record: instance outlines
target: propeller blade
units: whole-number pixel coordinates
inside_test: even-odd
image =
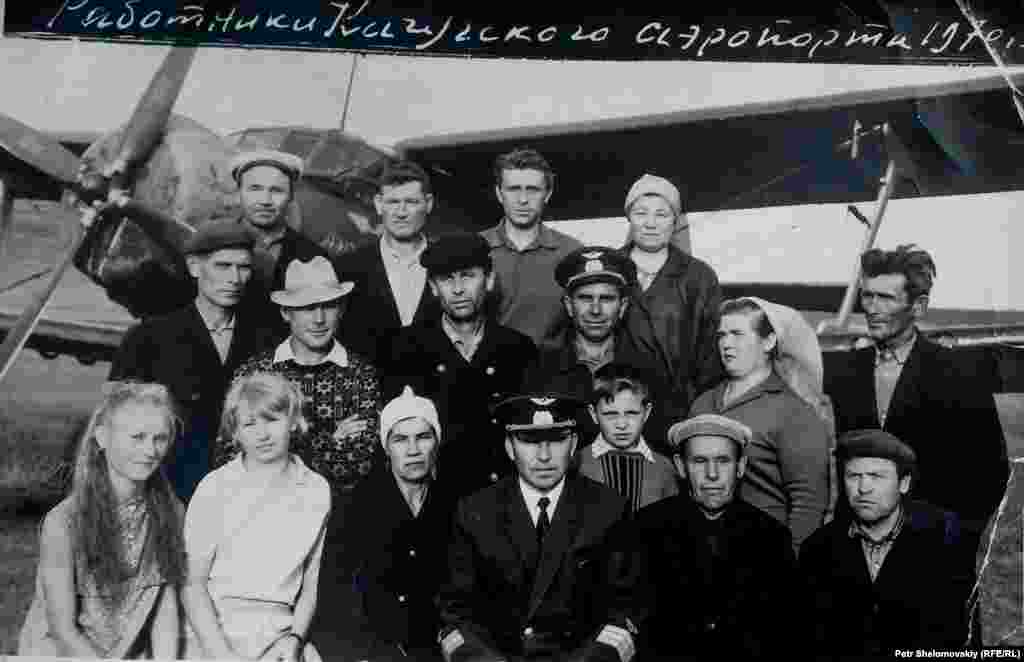
[[[146,159],[163,134],[168,119],[188,73],[196,52],[196,47],[174,47],[169,52],[138,103],[125,129],[117,159],[112,162],[107,174],[117,173],[123,175],[136,165]]]
[[[86,234],[83,224],[91,222],[92,218],[83,218],[81,223],[76,219],[67,222],[73,226],[71,241],[56,263],[44,288],[37,293],[32,302],[25,310],[17,322],[9,331],[0,347],[0,381],[1,383],[29,337],[35,328],[68,266],[72,263],[74,257]],[[95,210],[87,210],[85,215],[95,215]]]
[[[0,259],[5,259],[8,255],[8,249],[13,223],[13,208],[14,196],[3,177],[0,177]]]
[[[75,185],[81,161],[79,158],[53,138],[30,127],[0,112],[0,146],[20,160],[34,167],[54,179],[66,185]]]
[[[195,231],[193,227],[127,196],[122,196],[113,201],[114,206],[122,214],[140,226],[148,236],[167,250],[173,255],[182,255],[184,243]]]

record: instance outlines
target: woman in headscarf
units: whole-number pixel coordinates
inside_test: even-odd
[[[686,222],[680,193],[677,187],[664,178],[645,174],[630,188],[625,201],[625,213],[629,222],[629,236],[622,250],[636,266],[638,278],[625,319],[626,332],[639,349],[650,356],[652,364],[658,366],[661,379],[671,385],[673,401],[678,403],[678,418],[683,416],[698,393],[714,384],[721,376],[721,368],[715,350],[715,336],[721,292],[717,276],[708,264],[688,254],[672,243],[673,236],[685,227]]]
[[[796,548],[831,515],[835,491],[831,454],[833,436],[828,404],[822,393],[822,361],[817,336],[801,315],[793,309],[756,298],[750,297],[725,301],[720,308],[718,348],[727,377],[719,385],[701,395],[691,408],[690,416],[713,412],[747,424],[755,434],[748,451],[747,472],[741,487],[741,498],[764,511],[789,527]]]

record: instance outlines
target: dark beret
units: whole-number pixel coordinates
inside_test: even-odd
[[[570,290],[583,285],[598,282],[606,282],[625,287],[633,285],[636,281],[636,267],[626,255],[606,247],[587,246],[576,250],[569,254],[560,261],[555,270],[555,279],[562,288]]]
[[[252,249],[255,242],[255,236],[246,223],[236,219],[234,220],[223,220],[209,221],[201,225],[191,237],[185,242],[184,251],[185,255],[196,254],[203,254],[226,248],[245,248]]]
[[[492,269],[492,263],[489,244],[481,235],[470,233],[454,233],[443,235],[429,245],[420,256],[420,262],[430,276],[450,273],[460,270],[475,267],[481,267],[487,270]]]
[[[893,461],[903,471],[912,470],[916,465],[916,456],[913,449],[893,435],[881,429],[862,429],[847,432],[840,437],[837,444],[836,456],[839,461],[844,461],[854,458],[863,457],[887,459]]]
[[[586,404],[574,398],[555,394],[532,394],[511,397],[499,403],[494,410],[495,420],[508,431],[544,430],[576,427]]]

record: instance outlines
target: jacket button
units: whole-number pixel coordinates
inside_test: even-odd
[[[399,595],[397,599],[398,599],[398,602],[403,603],[406,601],[406,596],[404,595]]]
[[[706,627],[708,631],[714,631],[716,624],[715,622],[709,622]]]
[[[495,373],[495,369],[493,366],[489,366],[485,369],[485,373],[488,375],[494,375]]]
[[[415,549],[410,549],[409,551],[409,555],[410,557],[414,557],[416,556],[416,552]]]
[[[493,482],[497,482],[499,478],[497,474],[492,472],[489,477],[492,483]]]
[[[446,370],[446,366],[443,364],[439,364],[436,369],[438,373],[444,373]]]
[[[534,631],[535,630],[531,627],[526,627],[523,631],[523,635],[527,637],[529,637],[533,635]]]

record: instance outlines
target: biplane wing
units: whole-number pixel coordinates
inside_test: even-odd
[[[873,202],[888,159],[896,159],[899,177],[894,190],[894,199],[1024,190],[1016,168],[1024,145],[1024,124],[1013,114],[1010,93],[1002,76],[994,75],[941,84],[896,86],[846,93],[595,121],[434,136],[402,141],[394,147],[397,154],[425,165],[432,174],[437,202],[434,214],[446,226],[477,230],[496,224],[500,209],[495,199],[491,169],[495,155],[523,145],[538,149],[551,163],[558,176],[548,213],[551,220],[621,217],[624,193],[640,174],[651,171],[673,180],[684,192],[687,209],[692,212],[830,203]],[[757,294],[805,311],[835,312],[842,297],[844,283],[722,283],[727,295]],[[83,347],[93,347],[95,357],[111,352],[126,325],[121,320],[111,326],[76,326],[48,316],[28,345],[46,351],[64,347],[79,356]],[[948,326],[968,324],[976,330],[978,319],[965,314],[957,318],[931,315],[932,332],[939,333]],[[330,218],[303,218],[303,224],[321,235]],[[12,316],[0,297],[0,330],[10,328]],[[999,324],[1024,321],[1022,315],[995,319]],[[1015,84],[1024,84],[1024,73],[1016,73]]]

